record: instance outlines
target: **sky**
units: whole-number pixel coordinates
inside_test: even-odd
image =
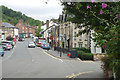
[[[61,6],[59,1],[57,0],[0,0],[0,5],[3,5],[16,11],[20,11],[21,12],[27,16],[31,17],[37,20],[40,20],[46,22],[44,21],[49,20],[53,18],[57,19],[59,16],[59,14],[62,14],[62,9],[63,7]],[[47,4],[45,3],[48,2]]]

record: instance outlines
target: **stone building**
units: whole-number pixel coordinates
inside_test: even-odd
[[[1,39],[3,40],[7,40],[5,39],[9,36],[13,37],[18,36],[16,32],[18,31],[15,31],[19,29],[18,28],[14,26],[9,23],[5,22],[2,22],[2,32],[1,30],[2,34]]]

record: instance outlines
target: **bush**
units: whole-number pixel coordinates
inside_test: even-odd
[[[81,54],[81,60],[93,60],[93,54],[91,53],[85,53]]]
[[[71,49],[76,49],[78,51],[84,51],[86,53],[91,53],[91,50],[83,47],[81,48],[73,48]]]
[[[81,55],[85,52],[81,51],[77,51],[77,57],[81,58]]]
[[[77,57],[78,57],[82,60],[93,60],[93,54],[89,53],[86,53],[82,51],[77,51]]]

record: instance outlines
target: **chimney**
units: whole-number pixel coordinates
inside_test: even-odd
[[[42,22],[41,21],[40,26],[42,26]]]
[[[46,26],[48,30],[49,27],[49,20],[46,20]]]

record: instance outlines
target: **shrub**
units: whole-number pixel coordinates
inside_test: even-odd
[[[77,51],[77,57],[78,57],[82,60],[93,60],[93,54],[91,53],[86,53],[83,51]]]
[[[93,54],[91,53],[84,53],[82,54],[81,55],[81,59],[84,60],[93,60]]]
[[[77,51],[77,57],[81,58],[81,55],[85,52],[81,51]]]
[[[81,48],[73,48],[71,49],[76,49],[78,51],[84,51],[86,53],[90,53],[91,51],[91,50],[83,47]]]

